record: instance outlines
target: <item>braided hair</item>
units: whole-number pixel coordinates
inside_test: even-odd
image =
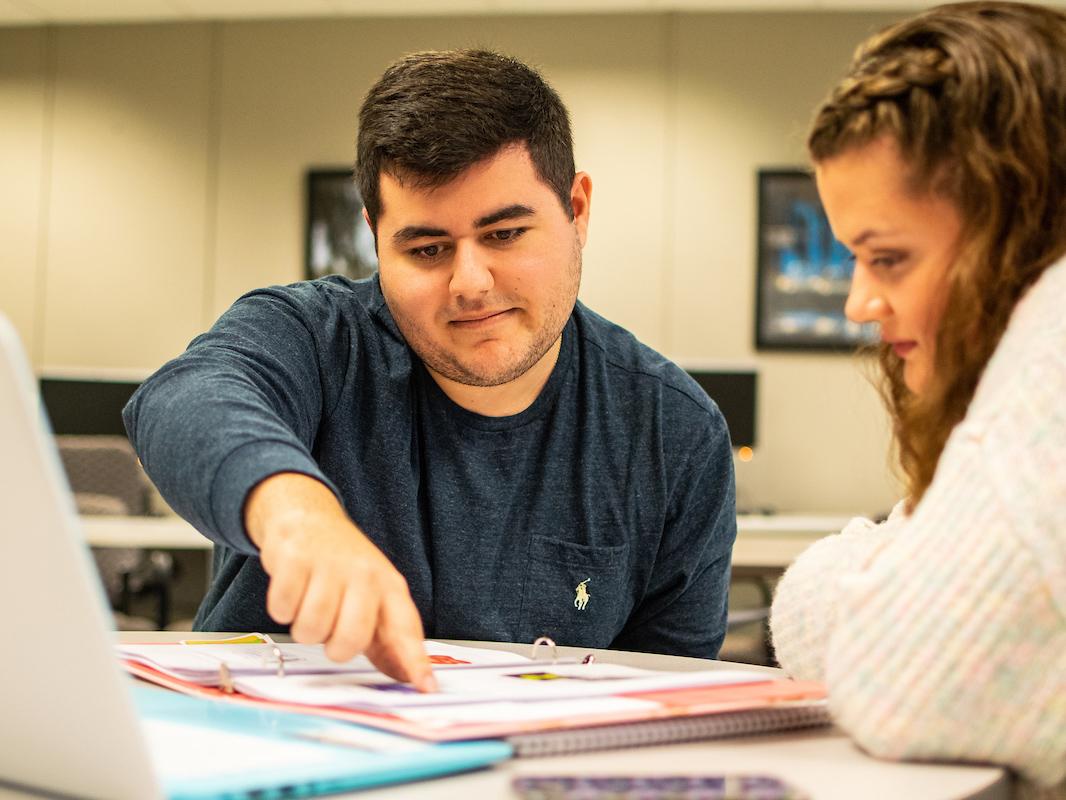
[[[1003,334],[1016,303],[1047,267],[1066,254],[1066,14],[1056,9],[1009,2],[970,2],[937,7],[879,32],[858,47],[847,74],[817,111],[808,138],[808,151],[816,164],[887,136],[894,140],[908,168],[907,187],[917,195],[930,192],[952,202],[962,221],[958,255],[949,269],[947,302],[937,334],[932,379],[918,396],[903,383],[903,362],[887,344],[878,346],[882,394],[893,420],[896,445],[909,503],[913,507],[928,488],[950,431],[963,419],[982,373]]]

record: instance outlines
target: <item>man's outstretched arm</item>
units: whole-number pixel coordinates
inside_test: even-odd
[[[436,684],[424,649],[422,624],[404,578],[373,543],[352,522],[330,489],[315,479],[295,472],[270,476],[251,491],[245,507],[245,522],[249,537],[259,549],[261,562],[270,579],[266,611],[279,623],[289,625],[294,640],[304,643],[325,643],[326,655],[341,662],[363,652],[378,668],[395,679],[410,682],[423,691],[434,691]]]
[[[330,656],[349,658],[364,648],[375,664],[391,676],[431,685],[420,623],[403,577],[347,516],[330,481],[311,454],[322,419],[332,411],[340,388],[336,376],[353,356],[346,321],[337,317],[337,304],[323,300],[324,287],[303,286],[260,290],[241,299],[205,334],[142,385],[123,413],[128,433],[147,471],[170,505],[212,540],[250,556],[259,556],[271,581],[266,600],[268,613],[282,624],[291,623],[296,640],[325,642]]]

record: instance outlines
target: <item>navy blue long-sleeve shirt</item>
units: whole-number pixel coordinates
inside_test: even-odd
[[[243,504],[252,487],[272,474],[289,470],[315,476],[335,491],[353,520],[405,576],[428,637],[528,642],[545,634],[560,644],[715,657],[724,635],[731,548],[735,537],[735,502],[731,451],[726,425],[716,406],[682,370],[579,303],[564,328],[558,362],[537,400],[514,416],[486,417],[464,410],[444,394],[403,339],[390,314],[376,277],[359,282],[333,277],[252,292],[239,300],[204,334],[142,385],[124,412],[125,425],[146,469],[170,505],[215,543],[215,574],[195,622],[200,630],[285,632],[264,610],[268,579],[243,526]],[[589,602],[576,602],[580,583]]]

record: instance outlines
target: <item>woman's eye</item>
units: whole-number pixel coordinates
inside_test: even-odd
[[[875,253],[870,257],[869,261],[870,267],[881,269],[889,269],[900,263],[904,257],[901,253],[890,252],[888,253]]]

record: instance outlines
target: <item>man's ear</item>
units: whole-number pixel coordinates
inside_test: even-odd
[[[591,178],[588,173],[578,171],[573,181],[570,194],[571,207],[574,215],[574,221],[578,234],[580,244],[583,248],[586,242],[590,211],[592,186]]]
[[[371,222],[369,215],[365,206],[362,207],[362,216],[372,233],[375,247],[375,254],[378,254],[378,250],[377,233],[375,227]]]

